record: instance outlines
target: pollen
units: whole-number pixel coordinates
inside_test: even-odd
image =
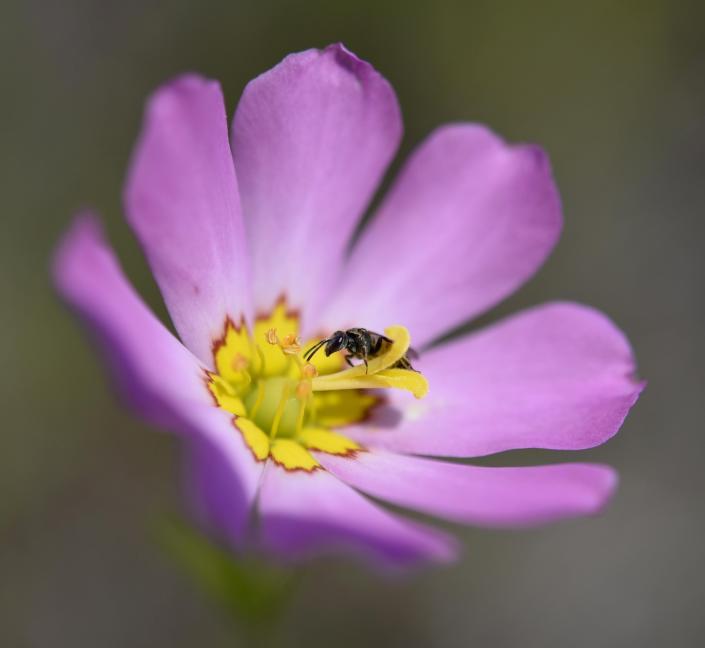
[[[337,429],[362,421],[382,398],[380,389],[393,388],[407,390],[419,399],[429,387],[422,373],[398,367],[399,360],[405,356],[410,344],[408,331],[402,326],[389,327],[384,333],[392,342],[379,354],[369,358],[368,366],[346,367],[344,354],[337,352],[328,357],[323,352],[309,361],[304,360],[305,353],[322,341],[314,339],[303,345],[299,335],[299,320],[297,314],[288,311],[284,302],[279,302],[270,314],[257,320],[251,333],[243,324],[237,328],[229,319],[225,325],[223,335],[214,345],[215,372],[207,372],[207,386],[217,405],[233,415],[234,433],[239,434],[257,461],[272,461],[288,470],[314,471],[323,470],[314,453],[351,456],[364,449]]]
[[[292,355],[298,355],[301,350],[301,341],[299,337],[292,333],[290,333],[283,337],[280,343],[282,350],[285,354]]]

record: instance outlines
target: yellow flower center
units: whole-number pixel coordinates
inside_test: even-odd
[[[244,325],[238,327],[228,320],[221,338],[214,346],[215,371],[207,373],[207,385],[218,406],[235,415],[234,424],[257,460],[262,461],[270,458],[287,469],[312,471],[320,466],[311,450],[340,455],[350,455],[362,449],[357,443],[334,430],[364,419],[380,398],[369,390],[381,388],[398,388],[410,391],[419,399],[425,395],[429,386],[421,373],[393,367],[406,353],[410,343],[408,331],[399,325],[385,329],[385,335],[392,340],[377,356],[368,359],[368,367],[360,366],[344,369],[345,363],[341,352],[328,356],[322,351],[314,356],[309,364],[303,356],[318,340],[314,339],[303,345],[298,337],[299,323],[297,315],[287,311],[285,303],[280,301],[269,316],[258,318],[251,335]]]

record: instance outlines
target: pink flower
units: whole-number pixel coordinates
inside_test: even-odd
[[[90,325],[129,403],[147,420],[180,434],[187,446],[189,495],[201,522],[237,549],[254,546],[288,558],[302,558],[323,550],[351,550],[391,563],[452,559],[457,549],[448,534],[382,509],[362,494],[455,522],[497,527],[520,527],[599,512],[615,489],[616,473],[607,466],[583,463],[529,467],[491,468],[450,463],[437,457],[475,457],[517,448],[583,449],[601,444],[615,434],[644,385],[634,380],[634,360],[627,339],[602,313],[573,303],[554,303],[536,307],[460,339],[429,347],[439,336],[499,302],[534,274],[556,243],[562,226],[559,199],[545,154],[535,146],[510,146],[481,125],[453,124],[439,128],[416,149],[348,257],[345,253],[357,224],[399,144],[403,125],[394,92],[383,77],[340,45],[294,54],[247,85],[234,116],[230,141],[220,85],[191,74],[160,88],[151,98],[127,182],[125,202],[129,222],[141,242],[181,341],[172,336],[136,295],[91,215],[78,218],[58,250],[53,273],[60,294]],[[343,370],[343,354],[317,354],[311,368],[302,353],[325,334],[357,326],[386,334],[394,341],[365,367]],[[408,351],[409,333],[421,355],[416,372],[393,366]]]

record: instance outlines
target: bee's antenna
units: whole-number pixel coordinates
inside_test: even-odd
[[[308,363],[311,359],[320,348],[328,342],[328,338],[326,338],[316,343],[304,356],[304,358]]]

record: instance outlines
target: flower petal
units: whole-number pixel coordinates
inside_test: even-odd
[[[559,519],[598,513],[613,494],[617,481],[616,473],[610,467],[592,464],[564,464],[528,467],[497,468],[461,465],[376,451],[359,453],[351,458],[315,453],[322,465],[347,484],[377,498],[453,521],[493,527],[521,527],[539,524]]]
[[[319,465],[311,453],[298,442],[292,439],[275,439],[272,443],[271,459],[275,462],[288,470],[314,471]]]
[[[318,553],[344,550],[353,551],[381,562],[394,565],[427,560],[444,562],[454,559],[455,545],[451,538],[437,530],[404,520],[381,509],[325,471],[319,469],[311,473],[300,471],[289,472],[270,462],[266,468],[258,500],[261,518],[261,527],[264,545],[276,554],[288,559],[306,559]]]
[[[481,125],[459,124],[439,128],[413,153],[369,227],[364,231],[345,269],[345,280],[324,319],[329,329],[359,326],[380,330],[391,322],[402,322],[410,331],[415,343],[420,346],[500,301],[528,279],[544,261],[558,239],[561,226],[559,198],[545,154],[535,146],[509,146]]]
[[[173,409],[185,403],[207,405],[212,402],[205,388],[203,369],[198,361],[164,326],[145,305],[124,276],[117,260],[103,237],[99,223],[92,216],[84,215],[76,220],[58,248],[54,263],[53,274],[58,291],[67,303],[89,324],[114,372],[122,392],[132,406],[139,410],[140,414],[158,425],[168,425],[174,421]]]
[[[284,292],[289,305],[304,310],[304,326],[319,323],[313,313],[336,284],[344,251],[350,236],[398,145],[402,129],[399,108],[392,87],[373,68],[340,45],[332,45],[323,50],[310,50],[288,56],[278,65],[248,84],[238,106],[233,125],[232,146],[254,266],[254,289],[257,310],[267,312]]]
[[[217,496],[215,485],[221,482],[224,470],[229,471],[229,529],[244,530],[263,464],[256,464],[233,424],[231,415],[215,407],[206,386],[203,367],[193,355],[166,329],[144,304],[127,281],[93,217],[83,216],[76,221],[60,245],[54,261],[53,274],[59,293],[89,325],[113,371],[121,391],[130,405],[150,422],[184,435],[187,441],[208,455],[206,475],[213,475],[209,486],[211,497]],[[217,472],[213,466],[218,463],[225,467]]]
[[[302,430],[298,437],[298,441],[304,445],[308,450],[316,450],[331,454],[342,455],[350,455],[361,448],[358,444],[342,435],[326,428],[307,427]]]
[[[422,402],[412,402],[399,398],[396,392],[386,392],[391,405],[375,410],[368,425],[343,430],[345,434],[367,446],[384,447],[394,451],[441,456],[479,456],[518,448],[582,449],[599,445],[615,434],[645,385],[634,378],[635,362],[628,341],[609,319],[594,309],[571,303],[554,303],[528,310],[472,335],[429,350],[415,363],[429,380],[430,393]]]
[[[144,249],[176,328],[185,344],[208,366],[212,365],[212,343],[222,334],[226,317],[239,324],[242,315],[249,316],[250,300],[249,267],[235,172],[229,148],[226,115],[219,83],[192,75],[179,78],[159,89],[152,97],[147,107],[142,134],[135,151],[127,184],[125,198],[128,219]]]
[[[186,488],[189,504],[196,518],[212,535],[221,537],[234,548],[242,548],[252,540],[249,533],[252,509],[264,465],[262,461],[256,461],[251,451],[245,444],[232,416],[222,409],[212,407],[190,412],[190,423],[198,433],[186,439],[185,473]]]

